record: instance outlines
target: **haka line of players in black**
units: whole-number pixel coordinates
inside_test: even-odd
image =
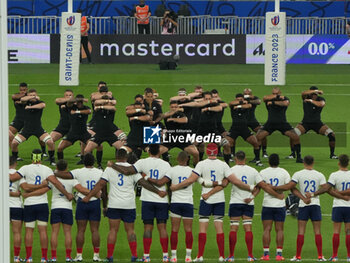
[[[89,101],[80,94],[73,97],[73,90],[65,90],[64,97],[56,99],[60,114],[60,119],[57,127],[49,134],[42,128],[41,121],[42,112],[46,105],[40,98],[34,89],[28,90],[27,83],[20,83],[19,92],[12,96],[16,110],[16,115],[9,128],[9,138],[12,155],[18,158],[18,145],[33,135],[38,138],[44,152],[47,144],[50,164],[55,165],[54,153],[56,140],[62,139],[57,148],[57,159],[63,159],[63,150],[80,140],[81,145],[81,160],[77,163],[82,163],[83,155],[96,149],[97,164],[101,166],[103,152],[102,143],[106,141],[112,146],[118,149],[122,147],[129,151],[134,151],[139,158],[148,145],[143,143],[143,127],[160,125],[164,132],[171,131],[180,131],[177,135],[192,133],[204,136],[210,134],[220,135],[224,160],[229,164],[231,156],[235,151],[235,140],[240,136],[253,146],[255,158],[251,161],[258,166],[262,166],[260,159],[260,147],[264,157],[267,157],[266,146],[266,137],[277,130],[290,138],[291,148],[291,153],[287,158],[296,158],[296,162],[302,162],[299,136],[311,130],[329,137],[330,159],[338,159],[334,153],[335,145],[335,136],[333,131],[321,121],[321,113],[325,103],[322,91],[313,86],[302,93],[304,116],[302,121],[294,128],[286,121],[286,111],[289,105],[289,99],[281,94],[280,89],[276,87],[272,89],[272,94],[264,96],[263,100],[268,112],[268,120],[262,127],[255,117],[255,108],[261,104],[261,100],[252,94],[252,89],[245,89],[243,93],[236,94],[236,98],[228,104],[220,99],[217,89],[210,92],[203,92],[202,87],[197,86],[193,92],[188,94],[184,88],[179,89],[178,95],[170,98],[170,111],[162,113],[162,102],[152,88],[146,88],[144,95],[139,94],[134,97],[134,103],[126,107],[126,114],[129,119],[130,131],[128,136],[114,124],[115,109],[116,101],[105,82],[101,81],[98,85],[98,91],[91,94],[92,110],[83,103]],[[169,160],[168,151],[176,146],[190,154],[194,165],[204,157],[204,143],[178,142],[169,142],[161,145],[160,150],[164,159]],[[226,107],[230,108],[232,123],[230,130],[226,131],[221,121]],[[88,123],[88,117],[92,112],[92,118]],[[160,122],[164,119],[165,126]]]

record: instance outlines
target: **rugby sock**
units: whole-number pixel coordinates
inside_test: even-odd
[[[294,146],[291,145],[291,154],[294,155],[295,155],[295,151]]]
[[[46,153],[46,144],[43,145],[45,146],[41,146],[42,153]]]
[[[98,254],[100,250],[100,248],[98,247],[94,247],[93,249],[94,253]]]
[[[281,247],[277,247],[276,250],[276,255],[281,256],[282,256],[283,248]]]
[[[225,162],[229,165],[231,156],[231,154],[224,154],[224,158]]]
[[[350,257],[350,235],[346,235],[346,241],[347,253],[347,257]]]
[[[103,151],[96,151],[96,156],[97,164],[100,165],[101,165],[103,153]]]
[[[137,257],[137,242],[135,241],[130,241],[129,244],[130,250],[133,257]]]
[[[164,238],[160,238],[160,241],[162,248],[163,253],[168,253],[168,244],[169,240],[168,242],[168,237]]]
[[[66,258],[71,258],[71,255],[72,249],[66,249]]]
[[[252,251],[253,249],[253,235],[251,231],[247,231],[245,234],[245,240],[248,251],[248,255],[249,257],[253,257]]]
[[[297,158],[301,158],[301,145],[299,144],[295,144],[294,147],[297,157]]]
[[[330,146],[330,156],[333,156],[334,155],[335,147],[334,146]]]
[[[114,250],[115,244],[107,244],[107,257],[109,258],[113,257]]]
[[[233,231],[230,231],[229,236],[229,248],[230,252],[229,256],[232,257],[234,256],[234,251],[237,240],[237,232]]]
[[[192,232],[186,232],[186,236],[185,241],[186,245],[186,249],[188,249],[192,250],[193,242],[193,236]]]
[[[263,250],[264,251],[263,255],[266,256],[270,254],[269,249],[269,247],[264,247]]]
[[[46,248],[41,248],[42,255],[42,259],[43,258],[47,259],[48,249]]]
[[[197,256],[198,258],[203,256],[207,237],[206,233],[199,233],[198,238],[198,252]]]
[[[57,152],[57,156],[58,160],[60,160],[64,159],[64,155],[63,152]]]
[[[14,158],[18,158],[18,152],[16,152],[12,151],[12,155]]]
[[[234,156],[235,154],[235,146],[231,147],[231,152]]]
[[[255,160],[260,160],[260,149],[254,149],[254,152]]]
[[[152,242],[152,238],[143,238],[143,242],[144,252],[145,256],[147,253],[149,256],[151,244]]]
[[[338,251],[340,240],[340,235],[338,234],[333,234],[332,242],[333,244],[333,253],[332,257],[337,257],[338,253]]]
[[[297,238],[297,246],[296,257],[299,258],[301,257],[301,253],[304,242],[304,235],[298,235]]]
[[[27,247],[26,245],[26,258],[28,258],[32,257],[32,247],[30,246]]]
[[[55,249],[51,249],[51,258],[57,258],[57,250]]]
[[[265,153],[267,149],[267,146],[262,146],[262,150],[264,154]]]
[[[224,233],[219,233],[221,234],[217,234],[216,237],[219,253],[220,257],[225,257],[224,255],[225,247],[224,245],[225,241],[224,237]]]
[[[176,232],[172,231],[171,234],[170,238],[171,244],[171,250],[175,250],[177,249],[178,239],[178,232]]]
[[[14,256],[19,256],[20,255],[20,251],[21,247],[18,247],[14,246]]]
[[[83,248],[77,248],[77,254],[82,254],[83,250]]]
[[[187,247],[186,252],[186,257],[190,257],[191,259],[192,249],[188,249]]]
[[[49,150],[48,152],[50,161],[52,161],[52,163],[55,159],[54,155],[55,151],[53,150],[54,151]]]
[[[200,161],[203,160],[204,152],[199,152],[199,159]],[[18,153],[17,152],[17,154],[18,154]]]
[[[315,234],[315,241],[317,248],[318,253],[318,257],[322,257],[323,256],[322,253],[322,236],[321,234],[317,234],[316,236]]]

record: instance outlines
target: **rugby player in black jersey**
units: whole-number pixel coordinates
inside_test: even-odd
[[[87,142],[91,136],[86,127],[88,116],[91,112],[90,108],[84,104],[84,95],[79,94],[74,98],[73,98],[67,102],[67,108],[69,113],[70,127],[69,131],[63,138],[58,147],[57,152],[57,156],[59,160],[64,158],[63,150],[68,147],[72,145],[77,141],[80,141],[83,145],[84,149]],[[83,155],[81,156],[81,161],[77,162],[82,165]]]
[[[152,120],[150,121],[150,125],[153,126],[155,126],[159,124],[160,126],[164,127],[160,122],[163,118],[163,114],[161,105],[154,99],[154,93],[152,89],[150,88],[146,88],[145,90],[144,99],[143,101],[145,110],[152,116]]]
[[[26,105],[21,102],[21,98],[27,95],[28,87],[27,83],[24,83],[24,82],[19,84],[19,92],[12,95],[12,100],[13,100],[16,112],[13,121],[10,123],[9,128],[9,142],[10,148],[15,135],[23,128],[24,124],[25,114],[25,109],[24,109]],[[44,157],[47,157],[45,143],[41,141],[38,139],[39,143],[41,147],[42,151]],[[17,157],[17,161],[23,161],[23,159],[19,157]]]
[[[114,119],[116,110],[115,106],[117,100],[111,99],[107,96],[102,96],[101,99],[95,100],[94,105],[95,119],[93,125],[91,129],[93,131],[93,135],[88,142],[86,148],[85,146],[84,155],[90,153],[104,142],[108,142],[110,146],[112,146],[117,149],[124,145],[124,141],[120,141],[114,132],[115,128]],[[102,155],[101,158],[97,160],[98,166],[102,169]]]
[[[252,109],[252,104],[245,100],[243,94],[239,93],[240,94],[236,94],[236,99],[230,102],[229,104],[231,112],[232,124],[229,133],[230,141],[231,145],[236,141],[237,137],[241,136],[244,140],[253,146],[254,150],[254,154],[255,158],[254,159],[257,166],[263,166],[260,160],[259,153],[259,144],[256,138],[252,132],[249,128],[249,114],[251,107]]]
[[[58,106],[59,108],[60,118],[59,122],[57,126],[50,134],[51,138],[55,142],[67,134],[70,128],[69,114],[67,106],[67,101],[69,101],[72,97],[73,99],[73,92],[71,89],[67,89],[64,93],[64,97],[56,98],[55,102]]]
[[[180,108],[177,101],[171,101],[170,104],[170,110],[164,114],[164,118],[167,131],[167,142],[163,144],[165,150],[168,151],[173,148],[179,148],[185,151],[192,156],[193,160],[193,164],[194,166],[198,163],[199,159],[199,153],[195,145],[190,142],[185,142],[187,141],[181,142],[178,141],[174,142],[169,136],[176,136],[177,139],[179,136],[183,136],[184,139],[189,132],[188,123],[188,117],[183,113],[184,109]]]
[[[272,88],[272,94],[264,96],[263,101],[265,102],[268,113],[268,120],[258,132],[256,136],[260,145],[263,139],[277,130],[281,132],[284,135],[289,137],[292,141],[297,156],[296,161],[298,163],[302,163],[301,153],[300,138],[296,133],[291,125],[287,122],[286,117],[286,111],[290,103],[289,99],[285,96],[281,95],[281,91],[278,87]]]
[[[125,147],[128,152],[133,152],[137,155],[138,159],[141,157],[142,151],[149,145],[143,144],[143,129],[145,126],[149,126],[151,121],[152,121],[152,117],[149,112],[144,109],[144,105],[140,101],[136,100],[140,97],[135,97],[135,104],[127,106],[126,110],[126,114],[129,119],[130,131],[127,137],[127,143]]]
[[[11,143],[12,155],[17,158],[18,156],[18,145],[23,142],[29,139],[32,135],[36,136],[39,140],[48,145],[49,160],[51,165],[55,165],[55,157],[54,159],[55,146],[53,141],[51,137],[42,127],[41,122],[42,113],[46,105],[43,101],[41,101],[35,89],[30,89],[27,95],[20,98],[21,103],[25,105],[24,109],[25,111],[23,128],[21,130],[14,138]]]
[[[318,134],[327,136],[329,139],[330,155],[330,159],[338,159],[334,152],[335,148],[335,135],[332,129],[330,129],[327,125],[322,122],[321,117],[321,113],[326,103],[324,98],[318,95],[323,95],[323,91],[314,86],[313,85],[310,89],[302,92],[303,107],[304,115],[302,121],[296,126],[294,130],[299,136],[306,133],[310,130],[312,130]],[[295,154],[294,147],[292,147],[292,152],[290,156],[287,157],[290,159],[295,158]]]
[[[261,104],[261,100],[256,96],[254,96],[251,89],[250,88],[247,88],[243,90],[244,99],[253,106],[248,110],[248,126],[253,132],[257,133],[260,128],[262,127],[258,121],[257,120],[255,114],[256,107]],[[264,158],[268,158],[267,149],[267,139],[266,137],[262,140],[261,145],[262,151],[262,155]]]
[[[203,93],[203,100],[196,100],[192,102],[186,103],[179,105],[181,107],[191,107],[199,109],[200,114],[199,119],[198,129],[194,132],[198,135],[205,136],[209,134],[220,135],[217,128],[217,115],[222,111],[222,107],[217,100],[212,98],[212,93],[208,91]],[[221,143],[224,148],[224,159],[226,163],[230,163],[229,162],[231,155],[231,151],[230,144],[226,138],[222,138],[222,142]],[[199,143],[198,145],[199,153],[199,157],[202,161],[204,154],[204,143]]]

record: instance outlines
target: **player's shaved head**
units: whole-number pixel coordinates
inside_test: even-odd
[[[189,156],[187,152],[183,151],[179,152],[179,153],[177,157],[177,161],[178,159],[179,164],[187,164],[187,163]]]
[[[281,93],[281,91],[279,87],[274,87],[272,90],[272,94],[273,94],[277,95]]]
[[[124,149],[118,149],[116,152],[116,159],[120,161],[124,161],[127,160],[128,156],[127,151]]]
[[[250,95],[252,94],[252,90],[249,88],[245,88],[243,92],[245,93],[243,94]]]
[[[128,158],[127,161],[129,164],[133,164],[137,162],[138,159],[136,154],[132,152],[128,154]]]
[[[304,164],[308,165],[310,165],[308,166],[313,165],[314,161],[314,160],[313,156],[309,155],[305,156],[303,160]]]
[[[65,160],[61,159],[57,161],[56,166],[57,170],[60,171],[64,171],[66,170],[68,166],[68,162]]]
[[[349,156],[345,154],[341,154],[339,157],[339,165],[343,168],[344,168],[348,167],[349,163]]]
[[[30,93],[37,93],[36,89],[31,89],[27,92]]]
[[[269,157],[269,165],[272,167],[278,167],[279,163],[280,163],[279,159],[279,155],[274,153],[275,154],[271,154]]]
[[[84,156],[84,165],[85,167],[89,167],[93,166],[95,162],[95,159],[93,155],[94,154],[88,153],[85,155]]]
[[[149,144],[149,148],[148,152],[151,154],[149,155],[155,156],[159,154],[160,150],[159,144],[151,144],[150,146]]]
[[[239,151],[235,154],[235,158],[240,161],[244,161],[246,157],[245,152],[241,151]]]

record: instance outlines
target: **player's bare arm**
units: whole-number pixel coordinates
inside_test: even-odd
[[[235,185],[239,188],[243,190],[251,192],[252,190],[253,192],[254,187],[253,185],[249,185],[244,183],[240,180],[233,174],[232,174],[227,177],[228,181]]]
[[[54,173],[55,176],[60,178],[63,179],[73,179],[73,178],[72,174],[68,171],[63,171],[55,170]]]
[[[302,195],[301,192],[295,187],[291,189],[291,193],[293,194],[302,200],[305,204],[309,204],[311,201],[312,200],[308,197],[304,197],[306,196]]]
[[[46,188],[48,185],[46,180],[45,179],[42,183],[42,184],[37,185],[29,184],[25,182],[20,185],[21,188],[26,192],[31,192],[42,188]]]
[[[275,191],[271,186],[272,185],[270,185],[263,181],[256,185],[261,188],[266,192],[271,195],[281,200],[285,199],[284,198],[284,195]]]
[[[114,99],[97,99],[99,100],[95,100],[94,104],[95,106],[100,105],[116,105],[116,100]]]
[[[94,109],[96,110],[94,111],[98,111],[103,109],[111,111],[116,111],[116,110],[115,106],[111,105],[107,105],[97,106],[95,105]]]
[[[296,183],[294,181],[290,181],[289,183],[284,185],[278,186],[272,186],[272,189],[275,191],[286,191],[291,190],[291,189],[296,187]]]
[[[161,191],[155,187],[148,181],[147,181],[143,178],[141,178],[138,182],[139,186],[140,185],[146,189],[157,194],[161,197],[164,197],[168,194],[164,191]]]
[[[137,173],[136,169],[132,166],[127,166],[129,167],[118,165],[111,161],[108,161],[107,166],[112,168],[117,171],[125,175],[132,175]]]
[[[34,100],[32,99],[37,100],[38,100],[41,98],[36,95],[27,95],[23,97],[22,96],[20,100],[22,101],[20,102],[26,102],[30,100]]]
[[[139,120],[144,122],[148,122],[152,120],[151,119],[150,115],[145,115],[143,116],[134,116],[129,118],[130,121],[135,120]]]
[[[38,104],[37,104],[30,106],[29,105],[25,107],[26,110],[31,109],[42,109],[46,107],[46,104],[44,103],[40,103]]]
[[[20,197],[21,196],[21,192],[19,191],[14,192],[10,191],[9,196],[12,197]]]
[[[196,173],[192,172],[190,176],[185,180],[178,184],[173,184],[170,186],[170,190],[172,191],[176,191],[186,187],[192,184],[197,181],[199,177]]]
[[[63,185],[58,180],[54,175],[52,175],[48,177],[47,180],[55,186],[69,201],[73,199],[75,197],[70,193],[68,193]]]
[[[23,178],[17,171],[16,173],[10,174],[9,175],[9,179],[11,182],[15,182]]]
[[[30,192],[25,192],[22,194],[23,198],[26,198],[34,196],[40,196],[46,193],[51,189],[47,186],[48,187],[43,188]]]
[[[160,187],[168,183],[169,181],[170,183],[170,179],[168,177],[164,177],[158,180],[156,179],[150,178],[146,178],[145,176],[145,180],[159,187]]]
[[[106,181],[102,179],[101,178],[90,192],[89,190],[89,193],[82,199],[83,200],[81,201],[86,203],[90,201],[91,197],[98,195],[103,188],[107,185],[107,181]]]

